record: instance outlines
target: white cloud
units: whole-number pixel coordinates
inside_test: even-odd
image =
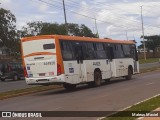
[[[45,4],[40,4],[39,7],[38,7],[40,12],[46,12],[48,8],[49,7]]]
[[[0,0],[0,3],[6,4],[11,3],[11,0]]]
[[[97,20],[97,24],[99,33],[101,37],[107,37],[121,39],[126,39],[126,31],[127,31],[129,39],[133,39],[133,33],[136,38],[140,38],[141,34],[142,34],[141,27],[141,10],[140,6],[144,5],[143,6],[143,13],[145,33],[150,35],[154,34],[158,34],[159,30],[158,26],[160,25],[160,9],[159,4],[160,6],[160,0],[141,0],[143,1],[137,0],[85,0],[79,1],[75,0],[69,1],[71,0],[65,0],[66,6],[67,17],[67,21],[73,23],[77,23],[84,24],[90,27],[91,31],[95,25],[95,21],[92,19],[82,16],[83,15],[84,15],[94,18],[94,16]],[[16,15],[17,20],[17,24],[19,29],[27,23],[25,22],[35,21],[37,20],[42,21],[64,23],[64,19],[62,6],[62,2],[59,1],[43,0],[52,4],[48,5],[37,0],[0,0],[1,6],[14,12],[11,12]],[[72,12],[70,12],[71,10],[77,13],[82,14],[82,15],[77,15]]]

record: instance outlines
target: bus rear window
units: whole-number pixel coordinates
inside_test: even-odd
[[[55,49],[55,44],[53,43],[49,43],[51,44],[44,44],[43,47],[44,50],[51,49]]]

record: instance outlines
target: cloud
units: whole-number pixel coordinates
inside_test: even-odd
[[[141,7],[143,4],[143,18],[144,22],[145,34],[159,34],[159,30],[158,26],[160,25],[160,9],[159,4],[160,6],[160,1],[158,0],[142,0],[144,1],[136,0],[84,0],[80,1],[74,0],[65,0],[67,17],[67,21],[73,23],[84,24],[88,26],[91,30],[95,29],[95,23],[94,19],[89,18],[91,17],[97,19],[97,24],[100,37],[108,37],[116,39],[126,39],[126,30],[128,35],[129,39],[133,39],[133,34],[136,38],[140,38],[141,34],[142,34],[141,25]],[[51,4],[48,5],[37,0],[0,0],[1,4],[1,6],[7,9],[11,10],[12,13],[16,15],[18,29],[19,29],[28,22],[32,21],[36,21],[38,20],[46,22],[53,22],[64,23],[64,18],[62,6],[62,1],[58,1],[44,0],[46,2]],[[70,12],[73,11],[77,13]],[[83,15],[78,15],[78,14],[82,14]]]
[[[48,8],[49,7],[45,4],[40,4],[38,8],[40,12],[46,12]]]

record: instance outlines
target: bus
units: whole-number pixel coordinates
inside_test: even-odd
[[[104,39],[84,37],[71,36],[57,35],[43,35],[39,36],[27,37],[21,39],[22,57],[25,78],[27,85],[49,85],[54,84],[63,85],[67,89],[72,89],[76,87],[76,85],[85,83],[92,86],[100,86],[103,80],[110,80],[111,78],[124,77],[129,80],[131,79],[133,74],[139,73],[139,64],[135,42],[127,40],[120,40]]]

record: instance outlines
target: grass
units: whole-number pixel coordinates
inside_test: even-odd
[[[146,60],[144,59],[139,59],[139,63],[141,64],[148,63],[159,62],[159,58],[147,58]]]
[[[0,100],[7,99],[7,98],[19,96],[33,93],[45,91],[50,90],[56,89],[61,87],[62,86],[51,85],[49,86],[40,86],[28,88],[23,89],[19,89],[5,92],[0,93]]]
[[[144,73],[153,71],[158,70],[160,69],[160,66],[155,66],[157,67],[148,68],[140,69],[140,73]]]
[[[152,98],[139,104],[135,105],[134,105],[131,107],[123,111],[117,113],[108,117],[107,117],[102,120],[134,120],[138,117],[128,117],[129,116],[133,115],[132,114],[132,112],[140,113],[143,112],[141,113],[145,112],[144,113],[152,111],[159,107],[160,107],[160,101],[159,103],[160,99],[160,96],[159,96]],[[123,115],[124,117],[122,117]],[[127,117],[125,117],[126,115]]]

